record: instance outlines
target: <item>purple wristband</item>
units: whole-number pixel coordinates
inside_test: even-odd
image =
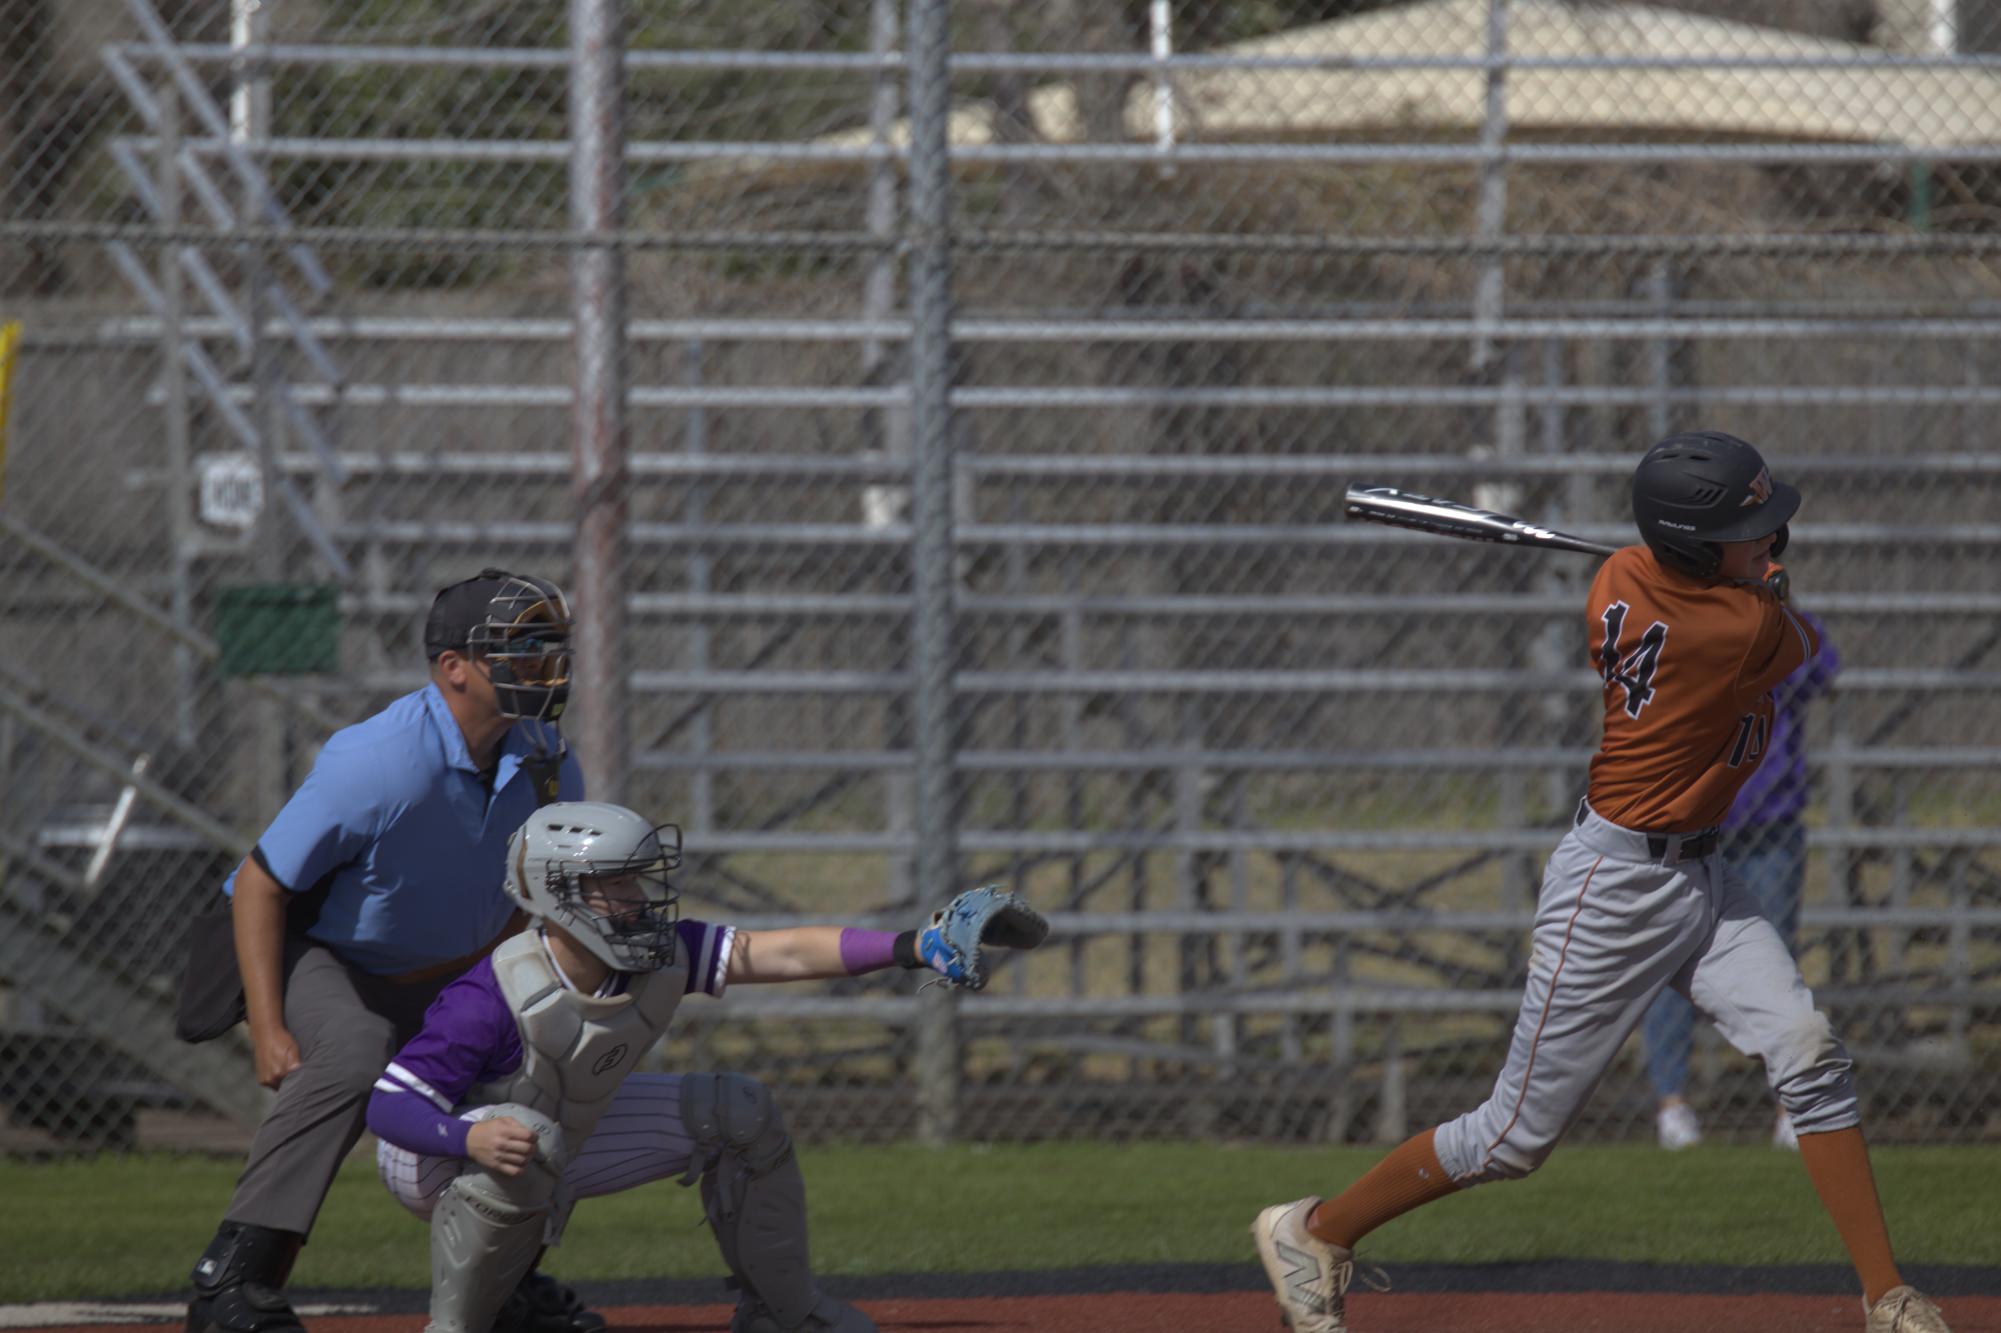
[[[840,958],[847,975],[858,975],[895,966],[894,947],[897,933],[844,927],[840,937]]]

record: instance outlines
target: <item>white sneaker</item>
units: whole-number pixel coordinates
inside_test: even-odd
[[[1669,1150],[1679,1150],[1694,1146],[1701,1142],[1702,1136],[1699,1122],[1691,1107],[1683,1102],[1660,1110],[1657,1115],[1657,1131],[1659,1146]]]
[[[1272,1285],[1285,1322],[1293,1333],[1348,1333],[1344,1317],[1345,1294],[1354,1279],[1355,1269],[1353,1251],[1315,1238],[1305,1228],[1305,1220],[1322,1200],[1313,1197],[1271,1207],[1260,1212],[1251,1229],[1262,1263]],[[1387,1289],[1387,1279],[1377,1289]]]
[[[1939,1308],[1908,1285],[1901,1285],[1884,1294],[1868,1312],[1866,1326],[1867,1333],[1951,1333]]]
[[[1778,1112],[1772,1137],[1772,1144],[1774,1148],[1791,1151],[1799,1151],[1798,1136],[1788,1115],[1782,1110]]]

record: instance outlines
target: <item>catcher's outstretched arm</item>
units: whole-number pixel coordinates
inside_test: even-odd
[[[856,928],[813,926],[754,931],[738,928],[732,933],[726,979],[729,984],[766,984],[856,976],[893,967],[922,968],[929,964],[917,954],[919,931],[889,932]]]
[[[1049,934],[1046,920],[1017,895],[994,884],[960,894],[919,929],[898,933],[838,927],[801,927],[753,932],[737,928],[732,934],[726,979],[729,984],[757,984],[854,976],[891,967],[935,971],[946,985],[983,989],[991,969],[991,948],[1032,949]]]
[[[855,975],[843,958],[842,936],[851,932],[842,927],[811,926],[755,931],[738,929],[733,933],[727,973],[728,984],[761,984],[823,979]]]

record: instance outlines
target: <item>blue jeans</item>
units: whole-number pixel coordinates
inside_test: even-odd
[[[1726,833],[1722,853],[1728,872],[1741,882],[1796,955],[1798,946],[1798,930],[1805,865],[1805,829],[1797,820],[1778,824],[1754,825]],[[1681,1095],[1686,1083],[1695,1013],[1688,1000],[1670,988],[1659,995],[1643,1018],[1642,1029],[1648,1073],[1658,1099]]]

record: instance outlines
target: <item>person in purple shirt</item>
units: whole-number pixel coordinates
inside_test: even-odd
[[[1723,858],[1796,954],[1806,858],[1806,833],[1802,822],[1809,786],[1802,731],[1804,705],[1827,690],[1840,670],[1839,658],[1824,625],[1808,612],[1798,612],[1819,637],[1820,649],[1777,687],[1772,730],[1765,758],[1741,789],[1723,822]],[[1694,1012],[1688,1001],[1671,988],[1663,991],[1647,1012],[1642,1028],[1649,1077],[1657,1098],[1657,1136],[1661,1147],[1678,1150],[1701,1141],[1700,1121],[1684,1097],[1691,1047]],[[1798,1141],[1782,1109],[1776,1114],[1773,1145],[1796,1150]]]
[[[375,1085],[367,1110],[384,1184],[410,1211],[432,1223],[433,1275],[430,1333],[487,1333],[493,1311],[547,1244],[557,1242],[573,1202],[669,1177],[701,1181],[703,1206],[741,1294],[731,1333],[874,1333],[868,1316],[819,1290],[807,1263],[804,1186],[791,1142],[767,1088],[744,1075],[634,1073],[686,995],[723,996],[726,986],[852,976],[900,965],[963,980],[962,964],[938,938],[942,914],[926,927],[901,933],[818,926],[752,931],[677,917],[680,830],[651,824],[624,806],[560,801],[535,812],[510,841],[506,893],[535,922],[443,989]]]

